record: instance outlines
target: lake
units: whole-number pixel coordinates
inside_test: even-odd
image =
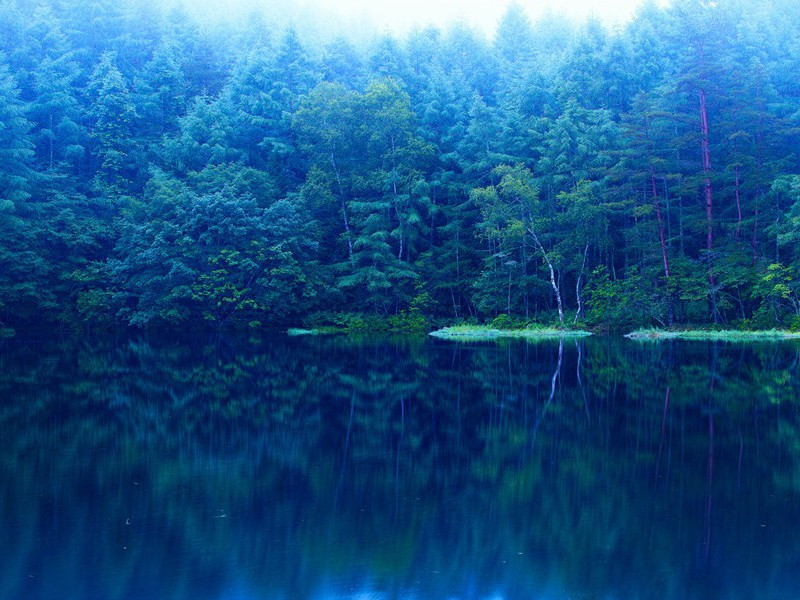
[[[3,599],[428,599],[794,599],[800,597],[800,344],[794,343],[740,345],[699,342],[636,343],[612,336],[569,341],[461,343],[415,338],[232,336],[219,339],[132,337],[34,342],[8,339],[0,347],[0,594]]]

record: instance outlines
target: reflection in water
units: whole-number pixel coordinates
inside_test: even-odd
[[[800,517],[800,425],[797,345],[747,346],[695,343],[643,345],[606,338],[572,341],[455,344],[425,339],[283,338],[205,343],[194,339],[168,344],[150,339],[115,339],[41,344],[12,342],[0,349],[0,598],[127,598],[166,599],[371,597],[376,598],[793,598],[799,588],[800,539],[793,530]]]

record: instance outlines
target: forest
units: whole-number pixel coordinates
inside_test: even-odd
[[[722,325],[743,329],[800,328],[800,35],[800,4],[793,0],[676,0],[665,8],[646,3],[626,26],[611,30],[596,19],[577,24],[552,15],[533,21],[519,5],[510,5],[491,39],[465,26],[417,28],[402,37],[376,31],[368,41],[341,32],[320,38],[299,23],[281,27],[256,13],[241,26],[231,22],[201,23],[179,7],[159,11],[137,0],[0,0],[0,331],[114,328],[172,329],[338,325],[419,329],[435,323],[534,322],[612,330],[641,326]]]

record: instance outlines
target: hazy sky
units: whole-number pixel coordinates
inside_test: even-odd
[[[460,20],[482,31],[489,37],[493,36],[498,21],[510,0],[234,0],[192,0],[187,6],[203,7],[202,11],[210,13],[216,18],[246,13],[259,8],[281,20],[296,18],[319,17],[336,25],[372,26],[379,31],[387,30],[402,35],[414,26],[431,24],[442,26]],[[610,26],[626,21],[645,0],[518,0],[533,20],[547,12],[582,19],[594,15]]]

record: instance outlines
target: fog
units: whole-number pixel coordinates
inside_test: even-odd
[[[195,0],[185,6],[201,20],[213,22],[229,20],[241,21],[261,12],[270,23],[314,24],[316,29],[327,29],[333,32],[357,34],[366,31],[403,35],[415,27],[435,26],[445,28],[454,23],[461,23],[481,32],[489,38],[493,36],[498,23],[511,1],[497,2],[482,0],[305,0],[282,2],[271,0]],[[553,15],[582,21],[588,18],[596,18],[612,29],[627,22],[646,0],[522,0],[517,2],[532,19]],[[663,5],[666,0],[659,0],[656,4]]]

